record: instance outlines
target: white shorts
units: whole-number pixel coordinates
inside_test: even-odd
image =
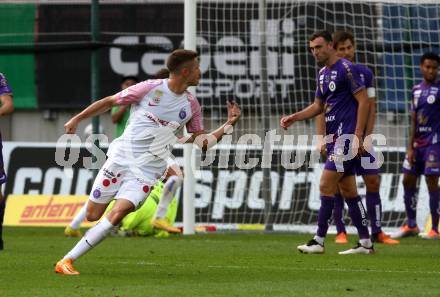
[[[142,169],[141,173],[136,174],[136,172],[125,166],[112,162],[109,158],[100,170],[94,182],[89,198],[93,202],[103,204],[108,204],[114,199],[125,199],[133,203],[136,209],[140,207],[148,196],[153,186],[162,175],[166,168],[166,163],[164,162],[164,166],[153,167],[148,170],[144,168]]]

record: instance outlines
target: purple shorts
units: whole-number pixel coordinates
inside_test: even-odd
[[[357,159],[356,157],[351,159],[346,155],[342,155],[342,150],[340,151],[335,150],[334,145],[327,145],[326,149],[327,153],[327,158],[325,164],[324,169],[331,171],[336,171],[344,174],[344,176],[350,176],[356,174],[356,165]],[[347,153],[347,147],[344,148],[345,153]]]
[[[408,161],[406,155],[403,165],[403,173],[408,174],[419,176],[420,175],[440,175],[440,144],[434,144],[425,147],[415,148],[414,151],[415,156],[415,160],[412,165]]]
[[[377,152],[373,151],[373,155],[367,152],[360,158],[356,158],[356,173],[358,176],[373,175],[378,175],[379,173],[379,169],[375,157],[376,153]],[[369,159],[365,159],[362,163],[362,158],[367,158]]]

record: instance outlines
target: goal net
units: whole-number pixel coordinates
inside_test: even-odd
[[[319,69],[308,49],[308,38],[313,32],[325,29],[330,31],[341,30],[351,31],[354,35],[357,47],[356,62],[365,64],[374,71],[377,94],[377,116],[375,132],[386,136],[387,145],[376,148],[384,154],[384,163],[381,169],[381,183],[380,192],[383,210],[383,227],[393,228],[399,226],[405,221],[401,167],[404,158],[409,119],[408,111],[411,88],[422,79],[418,67],[421,54],[427,51],[440,52],[440,4],[434,1],[222,1],[209,0],[197,2],[197,48],[201,55],[202,79],[196,93],[202,105],[208,131],[225,121],[226,100],[233,99],[241,106],[243,114],[232,135],[225,138],[209,156],[201,156],[202,164],[196,174],[196,224],[215,224],[218,228],[233,229],[265,229],[311,231],[315,229],[320,202],[319,195],[319,180],[323,165],[313,161],[317,156],[311,151],[314,121],[296,123],[285,133],[279,126],[280,117],[300,110],[313,101],[316,74]],[[423,179],[420,185],[418,211],[419,224],[424,226],[428,211],[428,193]],[[366,189],[361,177],[357,178],[360,195],[365,196]],[[270,176],[270,198],[264,180]],[[264,13],[258,8],[265,2]]]

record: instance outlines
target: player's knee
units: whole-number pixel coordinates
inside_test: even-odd
[[[337,190],[335,186],[328,183],[329,182],[321,181],[320,184],[320,192],[322,196],[331,196],[335,195],[335,194]]]
[[[379,176],[370,177],[366,180],[366,184],[367,192],[373,192],[375,193],[379,192],[380,186],[380,181]]]
[[[114,225],[116,225],[120,223],[125,216],[134,210],[134,207],[132,208],[121,207],[117,205],[115,205],[115,206],[108,214],[108,218],[110,222]]]
[[[93,222],[99,220],[101,216],[102,215],[94,211],[87,210],[86,213],[86,218],[89,222]]]
[[[408,175],[404,175],[403,182],[403,186],[405,190],[414,189],[416,186],[416,182],[413,177]]]
[[[425,178],[427,186],[429,192],[433,192],[438,190],[438,177],[436,176],[425,176]]]

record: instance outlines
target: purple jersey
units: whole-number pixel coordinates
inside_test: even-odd
[[[375,88],[374,81],[374,76],[372,71],[366,66],[362,64],[354,64],[354,66],[358,72],[360,76],[362,81],[367,89],[371,88]]]
[[[354,134],[357,121],[357,110],[358,104],[353,95],[365,87],[357,69],[351,62],[345,59],[339,59],[337,62],[329,67],[323,67],[319,72],[317,80],[317,87],[315,95],[317,98],[321,99],[324,105],[326,128],[326,135],[334,134],[334,139],[343,134]]]
[[[8,84],[5,76],[1,73],[0,74],[0,95],[7,94],[12,94],[12,90]]]
[[[440,82],[428,85],[423,82],[414,86],[412,92],[412,98],[411,111],[415,113],[416,118],[415,137],[415,147],[422,147],[438,143],[438,136],[440,132],[440,122],[438,118],[440,111]]]

